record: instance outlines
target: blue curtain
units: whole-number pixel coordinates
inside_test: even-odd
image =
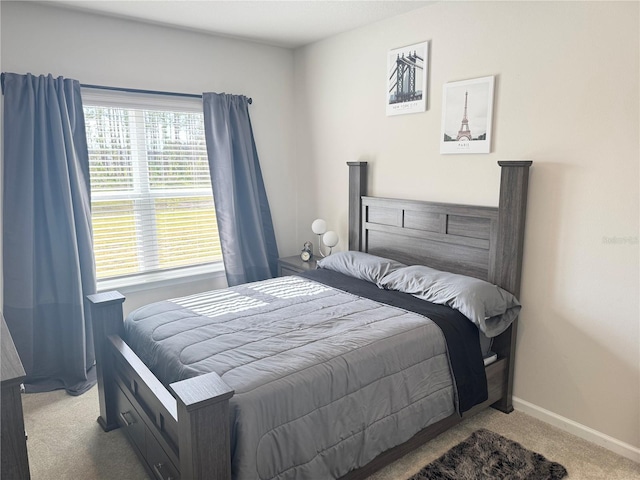
[[[71,394],[78,395],[85,392],[95,383],[94,354],[90,321],[84,302],[85,296],[96,291],[91,225],[89,167],[85,127],[79,82],[61,77],[3,74],[4,102],[3,251],[4,283],[4,315],[27,374],[25,385],[28,391],[43,391],[64,388]]]
[[[278,253],[269,205],[265,189],[248,111],[249,99],[244,96],[210,93],[203,93],[203,100],[206,141],[217,220],[226,274],[229,286],[276,277]]]

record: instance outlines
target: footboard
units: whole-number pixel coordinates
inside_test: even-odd
[[[98,422],[106,432],[119,427],[123,428],[149,473],[158,480],[197,479],[213,478],[222,480],[231,478],[230,448],[229,401],[234,393],[215,372],[171,384],[172,395],[143,363],[123,340],[123,321],[122,304],[125,298],[117,292],[107,292],[86,297],[90,303],[99,392],[100,414]]]

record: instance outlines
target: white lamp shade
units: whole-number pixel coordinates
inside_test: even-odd
[[[331,247],[331,248],[336,246],[339,240],[339,238],[336,232],[332,231],[327,231],[322,238],[323,242],[326,246]]]
[[[322,219],[317,219],[313,221],[311,228],[314,233],[319,235],[324,234],[327,230],[327,226],[326,222]]]

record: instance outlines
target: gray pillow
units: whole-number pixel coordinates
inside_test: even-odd
[[[446,305],[459,311],[473,322],[489,338],[495,337],[507,329],[521,310],[521,306],[517,299],[510,293],[495,285],[476,278],[440,271],[424,266],[411,266],[391,272],[378,282],[379,287],[411,294],[421,299],[438,304]]]
[[[336,252],[318,261],[317,264],[318,268],[329,269],[356,278],[368,281],[376,284],[386,275],[407,265],[392,260],[357,251],[348,251],[346,252]]]

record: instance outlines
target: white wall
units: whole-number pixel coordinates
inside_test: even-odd
[[[250,113],[279,247],[282,252],[293,252],[298,250],[295,240],[295,179],[296,165],[293,155],[293,54],[291,50],[83,13],[25,2],[3,2],[1,6],[1,70],[6,72],[61,75],[88,84],[190,93],[209,91],[243,94],[253,98]],[[126,309],[155,300],[227,285],[222,278],[208,281],[129,294]]]
[[[323,216],[343,240],[338,247],[347,249],[347,160],[370,161],[370,193],[376,195],[497,206],[499,181],[498,160],[534,160],[531,175],[521,299],[524,307],[520,323],[514,395],[532,404],[593,429],[635,448],[640,447],[639,257],[638,253],[639,179],[639,3],[604,2],[440,2],[423,9],[369,26],[296,50],[295,59],[297,157],[303,162],[299,170],[300,204],[298,244],[312,236],[308,226],[315,216]],[[445,82],[496,75],[493,150],[489,155],[439,155],[442,86]],[[385,116],[386,51],[426,40],[431,41],[428,112],[392,117]],[[605,243],[610,238],[631,239],[632,243]]]

